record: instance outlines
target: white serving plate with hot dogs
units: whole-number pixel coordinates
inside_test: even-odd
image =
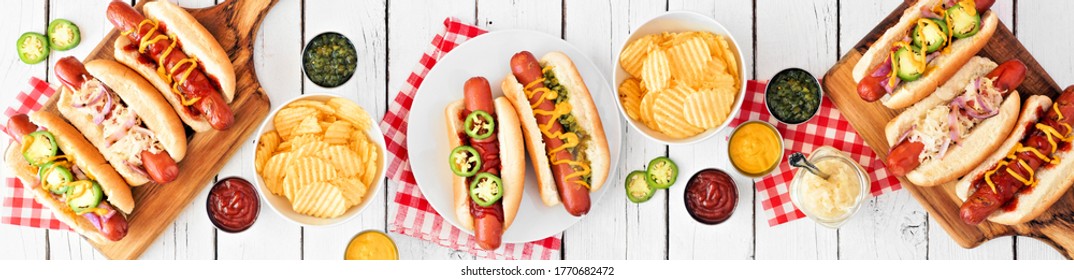
[[[611,172],[602,188],[590,195],[592,203],[590,213],[596,212],[601,198],[607,191],[622,191],[615,172],[619,159],[621,144],[621,123],[616,106],[617,98],[598,67],[573,46],[559,38],[535,31],[519,30],[506,30],[489,33],[472,39],[457,47],[441,59],[426,77],[418,91],[410,111],[407,143],[413,172],[418,185],[426,199],[443,218],[462,231],[473,234],[470,230],[462,228],[454,214],[452,182],[453,174],[446,163],[450,151],[444,118],[444,109],[450,103],[463,97],[463,86],[466,80],[475,76],[482,76],[489,80],[494,98],[503,95],[500,85],[504,77],[511,73],[509,62],[512,55],[526,49],[539,58],[548,52],[559,51],[568,55],[573,61],[585,81],[597,107],[603,125],[611,155]],[[503,235],[503,243],[519,243],[543,239],[560,233],[583,218],[571,216],[561,205],[548,207],[541,202],[531,161],[527,158],[525,191],[515,220]]]

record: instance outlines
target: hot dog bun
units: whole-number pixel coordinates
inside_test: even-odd
[[[129,188],[121,177],[87,141],[79,134],[77,130],[58,116],[44,111],[37,111],[29,115],[31,122],[45,129],[54,135],[59,150],[74,159],[74,163],[89,176],[93,176],[101,187],[110,204],[119,211],[129,214],[134,208],[134,202]],[[97,243],[110,243],[111,241],[98,230],[86,219],[79,216],[67,205],[54,198],[49,192],[40,187],[40,182],[37,176],[38,167],[30,165],[21,155],[22,145],[18,142],[13,142],[8,148],[5,155],[5,160],[12,173],[22,181],[26,191],[32,193],[36,201],[48,207],[56,217],[80,234]]]
[[[25,191],[31,193],[37,202],[47,207],[55,217],[78,233],[93,242],[99,244],[111,242],[86,219],[79,216],[65,204],[54,198],[48,191],[43,188],[39,187],[40,182],[36,176],[37,167],[27,164],[20,152],[21,148],[21,144],[17,142],[11,142],[5,154],[5,160],[9,168],[10,172],[20,179],[23,185]]]
[[[905,108],[926,97],[955,74],[962,66],[984,46],[994,33],[999,23],[998,17],[990,10],[980,15],[981,25],[979,32],[970,37],[956,40],[950,45],[950,52],[942,53],[929,64],[932,68],[919,79],[911,82],[903,82],[890,94],[881,97],[882,104],[893,109]],[[875,65],[882,63],[887,59],[892,45],[897,42],[901,41],[914,26],[916,20],[922,17],[922,8],[930,8],[942,0],[919,0],[909,6],[896,24],[891,27],[871,45],[855,66],[852,73],[855,82],[859,82],[873,70]]]
[[[540,60],[541,65],[545,67],[551,66],[554,75],[565,88],[568,93],[568,101],[572,108],[571,114],[583,130],[587,132],[590,138],[582,151],[590,162],[591,173],[590,182],[590,192],[594,192],[601,188],[607,178],[610,167],[610,154],[602,123],[591,95],[582,77],[569,57],[560,52],[552,52],[543,56]],[[530,157],[536,172],[542,200],[548,207],[560,204],[560,199],[542,135],[524,88],[512,74],[508,74],[502,83],[502,89],[517,111],[524,133]]]
[[[235,77],[233,65],[227,54],[212,35],[201,24],[182,8],[168,1],[153,1],[145,4],[143,8],[143,12],[146,18],[159,21],[166,27],[166,34],[177,37],[182,51],[201,62],[199,66],[219,87],[220,92],[228,103],[233,102],[235,87]],[[193,116],[188,112],[178,96],[172,92],[172,85],[158,74],[155,63],[145,63],[138,52],[137,47],[131,48],[132,42],[127,36],[117,36],[113,46],[116,60],[136,71],[160,91],[181,119],[194,130],[199,132],[211,130],[212,126],[204,118]]]
[[[1001,144],[1005,138],[996,136],[1005,136],[1012,130],[1019,115],[1021,100],[1018,92],[1013,90],[1002,103],[998,114],[977,124],[967,137],[949,149],[942,159],[929,159],[906,175],[907,179],[918,186],[936,186],[956,179],[970,171],[985,159],[987,155]],[[896,145],[901,135],[912,127],[915,122],[926,117],[927,112],[937,106],[945,105],[964,92],[967,85],[977,78],[985,76],[997,67],[996,63],[986,58],[975,56],[949,80],[933,94],[904,111],[885,126],[885,133],[890,146]]]
[[[113,61],[103,60],[95,60],[85,63],[86,71],[99,80],[119,96],[129,109],[133,110],[169,154],[177,163],[185,157],[187,142],[181,121],[158,91],[139,75],[127,67]],[[91,113],[72,107],[73,92],[66,87],[61,87],[61,93],[57,108],[65,118],[84,135],[86,139],[96,147],[124,179],[128,185],[139,186],[151,181],[149,177],[133,171],[125,162],[125,158],[107,147],[104,127],[93,122]]]
[[[1072,153],[1068,150],[1055,153],[1061,160],[1059,164],[1038,170],[1035,177],[1039,180],[1037,185],[1028,190],[1024,190],[1015,196],[1016,206],[1012,211],[998,210],[989,216],[988,220],[1000,224],[1013,225],[1027,222],[1035,218],[1045,211],[1066,192],[1074,181],[1074,161],[1067,157]],[[955,184],[956,193],[960,200],[964,201],[969,197],[971,192],[970,188],[974,181],[990,170],[1001,160],[1024,138],[1029,125],[1037,122],[1051,106],[1053,100],[1041,95],[1035,95],[1028,98],[1013,131],[1005,140],[989,157]]]
[[[496,127],[500,153],[499,157],[501,164],[500,176],[503,183],[504,193],[501,200],[504,213],[504,231],[510,226],[518,211],[524,189],[525,173],[524,149],[522,145],[523,141],[518,118],[514,109],[506,97],[497,97],[495,103]],[[453,189],[456,215],[463,227],[473,231],[473,218],[470,213],[469,192],[465,177],[453,176]],[[445,110],[445,117],[450,147],[457,147],[462,145],[460,135],[466,135],[463,131],[464,123],[463,118],[464,104],[462,99],[448,105]]]
[[[195,57],[202,62],[201,66],[204,72],[216,80],[225,99],[229,104],[233,101],[235,90],[235,79],[234,68],[227,54],[214,36],[189,13],[181,7],[169,1],[158,1],[147,2],[143,7],[144,14],[147,18],[160,21],[168,27],[166,33],[176,36],[181,43],[183,51],[191,57]]]

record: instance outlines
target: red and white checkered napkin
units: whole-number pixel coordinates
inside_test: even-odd
[[[486,31],[461,22],[454,18],[444,20],[445,30],[434,37],[430,47],[424,54],[415,70],[411,73],[390,106],[380,125],[385,134],[389,160],[387,175],[392,180],[388,183],[395,186],[394,202],[388,206],[397,209],[389,227],[390,231],[408,235],[433,242],[442,246],[465,251],[480,257],[499,259],[549,259],[560,254],[561,244],[559,235],[523,244],[505,244],[495,251],[484,251],[477,246],[472,236],[454,227],[435,211],[421,193],[416,183],[410,166],[406,142],[409,111],[417,92],[429,70],[448,52],[468,39],[486,33]]]
[[[2,196],[2,207],[0,207],[0,223],[58,230],[71,230],[67,226],[53,216],[50,210],[35,201],[32,194],[25,190],[20,180],[16,178],[4,178],[5,183],[0,189],[0,196]],[[0,128],[6,136],[7,128],[3,126],[12,115],[30,113],[41,108],[56,91],[56,87],[38,78],[31,78],[29,82],[30,90],[19,92],[14,103],[4,111],[4,115],[0,120]],[[8,144],[14,143],[11,139]]]
[[[795,207],[791,201],[789,191],[789,184],[793,177],[795,170],[790,167],[787,158],[792,152],[799,151],[805,153],[810,152],[819,147],[827,145],[847,153],[867,171],[872,178],[871,192],[873,196],[901,189],[898,179],[887,171],[885,165],[864,142],[839,112],[828,98],[823,99],[818,115],[808,122],[797,125],[788,125],[780,123],[767,112],[764,103],[765,82],[749,81],[739,116],[732,120],[731,126],[736,126],[748,120],[761,120],[774,124],[783,136],[785,144],[785,156],[780,165],[769,175],[755,182],[757,191],[762,203],[763,209],[772,216],[769,220],[769,225],[774,226],[805,217],[804,213]]]

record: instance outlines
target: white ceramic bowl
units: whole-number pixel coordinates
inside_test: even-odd
[[[680,145],[697,143],[715,135],[729,125],[732,118],[738,115],[742,103],[746,85],[745,69],[747,68],[738,43],[726,28],[712,18],[697,13],[685,11],[672,11],[655,17],[649,20],[636,29],[632,33],[619,48],[615,56],[613,74],[616,103],[622,116],[630,126],[652,140],[670,145]],[[668,32],[685,32],[687,31],[705,31],[724,36],[730,40],[732,51],[736,54],[739,61],[738,65],[739,81],[741,86],[728,119],[721,125],[691,137],[679,139],[670,137],[658,131],[651,129],[639,121],[632,119],[627,115],[623,106],[618,100],[619,93],[618,88],[620,84],[631,76],[619,64],[619,55],[624,47],[637,39],[647,35]]]
[[[255,187],[266,205],[285,219],[302,226],[331,226],[343,223],[356,216],[368,206],[383,183],[385,168],[385,156],[386,150],[382,132],[375,121],[366,133],[369,137],[379,148],[378,169],[375,182],[368,187],[367,193],[359,204],[349,208],[342,216],[330,219],[320,218],[298,213],[293,210],[291,204],[285,197],[272,194],[267,188],[265,182],[259,173],[254,180]],[[298,100],[305,100],[326,101],[332,98],[341,96],[329,94],[306,94],[289,100],[279,107],[272,111],[262,123],[255,136],[258,140],[264,132],[275,130],[273,119],[280,109]],[[247,154],[252,158],[256,158],[256,149]],[[256,174],[256,167],[251,166]]]

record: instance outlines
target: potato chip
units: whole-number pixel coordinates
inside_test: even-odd
[[[668,57],[671,68],[672,75],[678,79],[691,85],[695,84],[704,79],[706,67],[713,58],[706,43],[700,37],[692,36],[678,44],[671,47],[667,50]]]
[[[283,140],[289,140],[291,137],[293,129],[297,127],[307,116],[314,115],[318,112],[314,109],[305,107],[298,107],[294,108],[285,108],[280,110],[274,118],[274,125],[277,132]]]
[[[279,145],[281,140],[275,131],[270,131],[263,134],[258,140],[255,155],[255,169],[259,172],[263,171],[264,166],[275,151]]]
[[[380,166],[380,157],[377,146],[371,145],[367,145],[368,149],[363,162],[365,170],[362,174],[362,181],[366,186],[372,185],[377,178],[377,170]]]
[[[728,72],[736,82],[736,88],[738,85],[738,78],[740,74],[738,72],[738,58],[730,48],[730,45],[725,37],[721,36],[716,36],[718,42],[722,51],[724,60],[727,65]]]
[[[349,146],[355,152],[360,154],[364,153],[364,147],[373,144],[366,136],[362,131],[355,130],[351,134]]]
[[[266,187],[274,194],[278,195],[283,194],[282,189],[281,180],[286,174],[286,169],[295,157],[293,153],[289,152],[284,152],[272,156],[266,163],[262,172],[262,177],[266,182]]]
[[[354,131],[354,127],[348,122],[344,121],[335,121],[328,126],[324,133],[324,140],[332,145],[345,145],[349,142],[351,135]]]
[[[661,50],[653,50],[647,57],[642,68],[641,80],[644,87],[650,91],[659,91],[665,89],[669,84],[671,80],[671,71],[666,53]]]
[[[347,202],[340,190],[330,182],[316,182],[308,185],[296,191],[292,204],[293,210],[300,213],[316,217],[325,218],[332,218],[341,216],[347,211]]]
[[[342,195],[347,202],[348,207],[355,205],[360,204],[368,189],[364,183],[357,178],[353,177],[341,177],[331,182],[337,187],[338,187]]]
[[[688,96],[694,94],[694,90],[683,84],[676,84],[675,86],[664,91],[660,95],[655,101],[653,111],[654,121],[660,130],[669,136],[677,138],[684,138],[699,134],[705,130],[701,128],[683,121],[684,117],[682,110]]]
[[[293,137],[311,134],[317,135],[322,133],[322,130],[315,116],[306,116],[302,121],[292,132],[291,135]]]
[[[295,142],[294,147],[292,152],[300,156],[312,156],[317,154],[330,146],[328,143],[323,141],[318,138],[320,136],[310,135],[304,135],[295,138]]]
[[[619,61],[621,66],[626,72],[635,77],[640,77],[642,72],[642,66],[648,54],[657,48],[656,39],[659,36],[654,34],[640,38],[630,43],[624,48],[620,54]]]
[[[655,123],[653,120],[653,107],[657,98],[661,93],[661,91],[656,91],[645,94],[639,106],[640,110],[640,115],[642,122],[652,129],[657,130]]]
[[[730,91],[724,90],[705,89],[691,95],[686,98],[683,109],[684,118],[687,123],[705,129],[715,128],[723,123],[728,117],[730,108],[729,104],[725,104],[726,100],[725,96],[730,96],[734,95]]]
[[[364,169],[361,156],[348,148],[343,146],[331,146],[319,151],[315,155],[320,158],[328,161],[333,164],[341,177],[349,177],[354,176]]]
[[[276,153],[291,151],[293,142],[289,140],[287,141],[281,142],[278,146],[275,152]]]
[[[333,107],[329,106],[323,102],[319,101],[311,100],[297,100],[287,105],[288,108],[307,107],[312,108],[319,111],[319,115],[324,116],[329,116],[335,114],[335,110]]]
[[[635,78],[629,78],[621,83],[619,87],[619,98],[627,114],[631,119],[640,120],[640,106],[643,93],[639,81]]]
[[[294,198],[295,191],[312,183],[319,182],[324,182],[336,179],[338,175],[335,168],[329,162],[319,158],[310,156],[300,157],[292,161],[284,177],[284,195],[290,198]]]
[[[352,101],[347,99],[337,97],[330,99],[327,103],[327,105],[335,109],[339,118],[352,123],[359,131],[367,131],[372,125],[372,121],[367,112],[361,107]]]

